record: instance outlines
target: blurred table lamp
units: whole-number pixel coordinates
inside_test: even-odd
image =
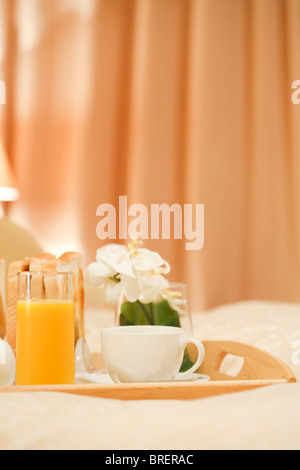
[[[13,261],[20,259],[25,259],[25,257],[36,256],[43,251],[32,235],[28,233],[22,228],[12,223],[9,219],[4,217],[3,202],[9,202],[16,201],[21,196],[16,186],[11,168],[1,138],[0,139],[0,248],[1,270],[5,265],[5,278],[1,274],[0,285],[0,337],[5,337],[5,281],[7,274],[9,264]],[[0,103],[5,105],[5,87],[0,87]],[[0,81],[0,85],[4,83]]]
[[[2,142],[0,139],[0,203],[4,202],[15,201],[19,198],[20,194],[16,186],[13,176],[5,150]],[[2,214],[0,209],[0,215],[3,215],[3,210],[2,207]]]
[[[29,257],[33,257],[43,252],[42,249],[31,233],[15,224],[8,218],[4,216],[4,211],[1,205],[4,202],[16,201],[20,195],[15,183],[12,171],[10,167],[8,159],[6,155],[2,141],[0,140],[0,258],[3,258],[6,262],[6,270],[12,261]]]

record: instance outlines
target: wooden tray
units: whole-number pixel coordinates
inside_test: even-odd
[[[272,355],[253,347],[240,343],[225,341],[203,341],[206,352],[205,359],[198,372],[208,375],[211,379],[207,382],[182,382],[164,383],[98,384],[52,385],[0,387],[0,392],[61,392],[94,397],[109,398],[126,400],[161,399],[178,399],[182,400],[202,398],[210,396],[248,390],[268,385],[292,382],[297,382],[294,374],[286,364]],[[244,364],[241,369],[234,377],[227,373],[231,369],[235,359]],[[100,357],[96,357],[99,366]],[[225,374],[226,362],[228,367]]]

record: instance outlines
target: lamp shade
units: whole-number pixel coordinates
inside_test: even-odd
[[[6,153],[3,144],[0,139],[0,201],[14,201],[18,199],[20,194],[16,186]]]

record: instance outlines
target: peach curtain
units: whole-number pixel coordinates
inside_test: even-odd
[[[169,279],[188,282],[192,309],[197,310],[243,299],[258,299],[300,301],[300,107],[291,102],[291,82],[300,78],[300,0],[0,0],[0,78],[7,84],[7,104],[0,109],[1,134],[18,179],[22,198],[8,209],[10,217],[33,230],[48,251],[81,250],[89,263],[94,258],[96,249],[103,244],[96,236],[96,208],[102,203],[111,203],[118,207],[118,195],[128,195],[128,204],[142,203],[149,207],[153,203],[205,204],[205,245],[201,251],[185,251],[185,240],[147,240],[144,245],[157,251],[173,265]]]

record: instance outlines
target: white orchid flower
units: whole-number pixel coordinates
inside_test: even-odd
[[[96,257],[96,261],[100,263],[103,262],[109,266],[114,270],[115,274],[118,273],[123,274],[130,277],[134,277],[132,266],[132,262],[129,250],[126,246],[112,243],[104,246],[97,250]]]
[[[155,273],[168,274],[170,271],[170,265],[164,260],[162,258],[158,253],[144,248],[140,248],[133,251],[131,255],[132,260],[133,264],[135,270],[140,272],[155,271]]]
[[[97,261],[99,262],[94,262],[92,263],[86,268],[85,273],[85,280],[89,286],[100,287],[104,284],[106,283],[107,279],[114,276],[115,272],[114,271],[110,266],[105,263],[101,262]]]
[[[139,272],[134,279],[127,277],[122,277],[122,288],[125,295],[128,301],[133,302],[137,300],[143,303],[157,302],[162,299],[161,295],[162,291],[168,287],[169,283],[164,277],[159,274],[153,274],[150,272],[143,273]]]
[[[87,268],[85,272],[85,284],[88,290],[92,288],[105,293],[106,304],[115,305],[122,290],[128,301],[133,302],[137,300],[144,303],[155,302],[162,299],[161,292],[169,286],[168,281],[161,275],[169,273],[170,267],[168,263],[156,252],[143,248],[137,248],[141,241],[134,241],[127,247],[123,245],[112,243],[104,246],[97,251],[96,256],[96,262],[91,263]]]
[[[156,302],[162,300],[161,294],[164,289],[169,285],[168,281],[162,276],[158,274],[146,274],[142,276],[142,291],[138,299],[143,303]]]
[[[88,296],[91,300],[91,303],[100,305],[106,303],[110,306],[114,306],[118,301],[121,291],[121,286],[119,281],[114,280],[115,272],[112,267],[103,262],[98,261],[90,264],[85,270],[84,277],[85,289]]]
[[[127,299],[131,302],[138,300],[143,303],[157,302],[161,298],[161,292],[168,286],[168,282],[161,274],[167,274],[170,270],[169,264],[156,252],[143,248],[137,248],[136,246],[140,241],[135,241],[128,247],[135,277],[132,280],[125,276],[121,275],[122,288]]]

